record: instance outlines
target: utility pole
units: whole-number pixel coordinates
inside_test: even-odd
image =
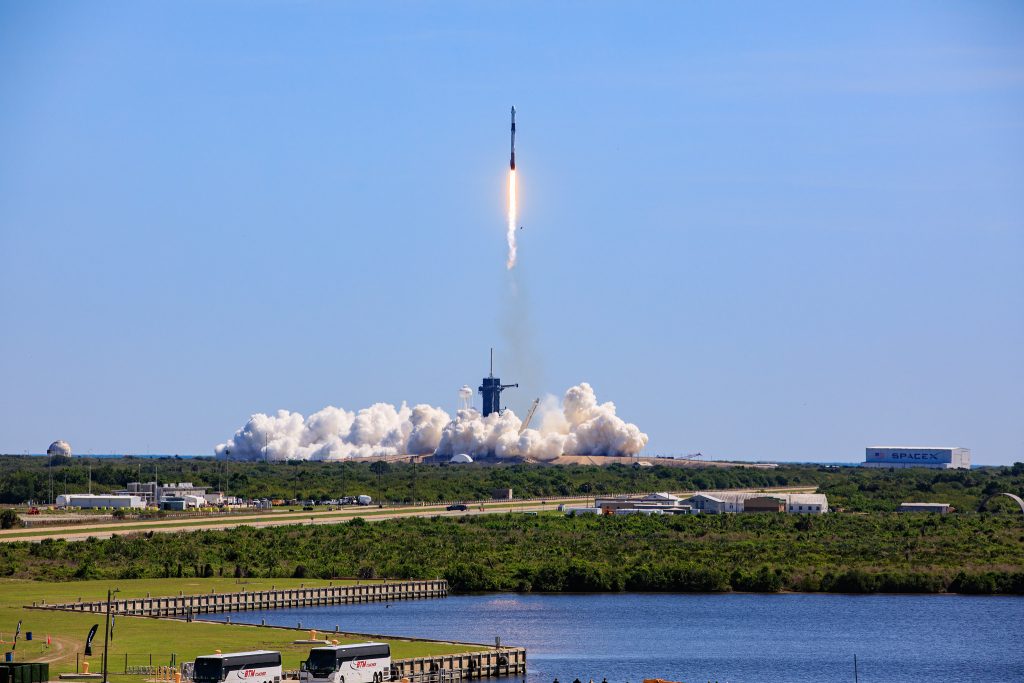
[[[102,663],[103,669],[103,683],[108,683],[108,652],[110,625],[111,609],[111,600],[112,594],[118,593],[119,589],[108,590],[106,606],[106,618],[105,625],[104,648]]]

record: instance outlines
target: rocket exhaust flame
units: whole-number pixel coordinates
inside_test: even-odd
[[[516,264],[517,254],[516,235],[517,229],[517,182],[515,170],[510,170],[509,174],[508,189],[508,209],[507,240],[508,246],[507,269],[510,270],[514,268]]]
[[[514,105],[511,109],[511,149],[508,191],[508,214],[507,237],[508,247],[507,270],[515,268],[517,255],[516,235],[517,223],[517,197],[515,151],[515,135],[516,131],[515,116],[515,108]]]

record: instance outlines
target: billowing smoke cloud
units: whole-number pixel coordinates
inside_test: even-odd
[[[534,427],[520,432],[522,421],[510,410],[484,417],[473,408],[459,410],[454,420],[443,410],[424,404],[411,407],[379,403],[355,413],[330,406],[306,418],[298,413],[281,410],[274,415],[256,414],[228,441],[215,447],[216,457],[246,460],[327,460],[386,455],[435,453],[447,456],[464,453],[474,456],[486,455],[551,460],[562,454],[611,455],[635,455],[644,448],[649,438],[637,426],[619,419],[613,402],[599,404],[590,384],[582,383],[569,389],[560,404],[554,397],[548,397],[542,405]]]
[[[404,454],[428,454],[435,451],[445,425],[452,419],[444,410],[423,404],[408,408],[404,403],[398,408],[388,403],[377,403],[356,413],[329,406],[306,418],[298,413],[281,410],[274,415],[256,414],[225,443],[218,445],[215,450],[217,457],[242,460],[329,460],[359,457]]]
[[[647,443],[649,437],[634,424],[627,423],[616,415],[616,407],[610,402],[599,404],[591,385],[582,383],[566,391],[560,406],[552,396],[546,400],[540,412],[539,428],[528,428],[520,434],[521,420],[510,410],[484,417],[474,409],[458,411],[455,419],[445,427],[436,452],[440,455],[468,454],[472,456],[493,455],[500,457],[521,457],[539,460],[551,460],[563,454],[610,455],[633,455],[639,453]]]

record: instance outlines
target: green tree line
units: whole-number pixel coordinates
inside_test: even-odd
[[[52,466],[47,458],[26,456],[0,456],[0,503],[13,504],[47,500],[52,486],[54,494],[87,491],[91,471],[92,491],[99,493],[123,488],[129,481],[158,479],[162,482],[186,481],[246,498],[328,499],[367,493],[376,499],[398,502],[490,499],[493,489],[512,488],[517,498],[669,490],[675,491],[778,486],[815,486],[829,497],[831,507],[859,511],[894,511],[901,501],[947,502],[962,510],[975,510],[984,497],[1000,490],[1024,495],[1024,463],[971,470],[889,470],[789,465],[772,469],[660,466],[636,468],[624,465],[598,466],[551,466],[527,464],[469,465],[346,462],[227,462],[206,458],[55,458]]]
[[[0,545],[0,575],[48,580],[198,576],[446,578],[455,591],[775,591],[1024,593],[1024,525],[1019,514],[909,515],[878,513],[813,516],[762,513],[741,515],[584,517],[506,515],[398,519],[371,524],[360,518],[337,525],[310,525],[119,536],[108,540],[20,542]]]

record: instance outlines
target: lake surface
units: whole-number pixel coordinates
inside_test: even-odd
[[[857,654],[860,682],[1024,681],[1024,598],[1001,597],[792,594],[775,595],[741,594],[707,595],[695,594],[487,594],[429,600],[233,613],[231,621],[304,627],[350,632],[402,635],[493,644],[496,635],[505,644],[528,648],[528,683],[570,683],[575,679],[622,683],[657,677],[680,681],[824,683],[854,681],[853,656]],[[207,615],[222,621],[229,615]]]

